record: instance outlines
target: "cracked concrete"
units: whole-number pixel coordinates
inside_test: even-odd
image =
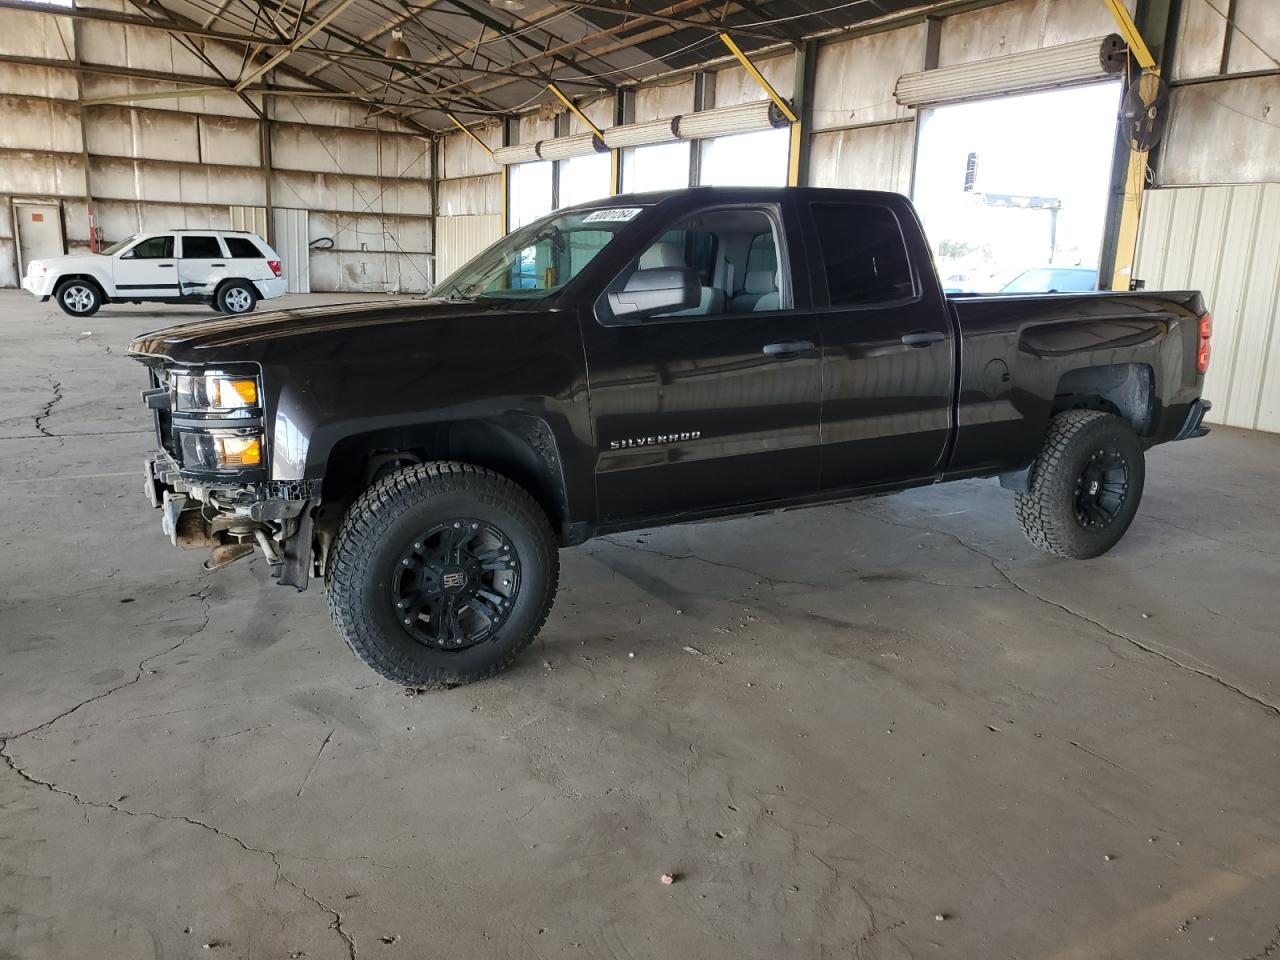
[[[206,574],[199,554],[170,549],[136,488],[152,432],[137,399],[141,371],[120,355],[130,335],[204,310],[111,308],[94,319],[91,336],[62,314],[2,291],[0,483],[0,958],[284,957],[652,958],[915,957],[1240,959],[1279,956],[1280,834],[1273,808],[1280,783],[1278,520],[1273,504],[1280,439],[1230,430],[1150,453],[1145,505],[1121,546],[1096,562],[1070,563],[1038,555],[1016,532],[1008,496],[993,483],[966,482],[843,506],[610,537],[563,553],[562,592],[544,634],[513,670],[486,684],[414,697],[378,680],[350,656],[331,629],[321,594],[280,590],[257,561]]]

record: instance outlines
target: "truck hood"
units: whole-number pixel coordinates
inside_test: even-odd
[[[67,254],[35,258],[28,264],[28,273],[33,267],[42,266],[50,268],[57,268],[74,265],[83,267],[87,262],[91,263],[100,259],[94,254],[79,253],[81,254]],[[104,264],[109,263],[109,259],[103,257],[101,260]]]
[[[353,331],[399,324],[416,324],[465,319],[477,320],[496,312],[504,315],[546,308],[525,303],[500,304],[405,298],[394,300],[305,307],[230,317],[221,317],[180,324],[143,334],[131,342],[127,352],[140,359],[164,358],[187,363],[224,362],[259,359],[268,349],[275,354],[287,349],[291,340],[304,338],[310,345],[321,339],[332,339],[335,343],[345,340]]]

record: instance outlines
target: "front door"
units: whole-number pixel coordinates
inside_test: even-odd
[[[607,294],[582,322],[590,379],[590,400],[595,431],[597,492],[602,524],[697,513],[728,505],[791,498],[817,492],[819,460],[820,381],[817,323],[809,304],[808,282],[795,284],[792,273],[802,249],[798,232],[788,233],[779,204],[711,206],[668,226],[609,287],[619,290],[636,271],[696,271],[701,290],[697,305],[658,316],[623,321],[611,315]]]
[[[170,235],[157,235],[140,240],[131,247],[117,254],[114,259],[113,274],[117,294],[116,299],[125,300],[135,297],[144,299],[178,297],[180,288],[174,253],[174,237]]]
[[[865,202],[815,201],[805,204],[814,258],[812,276],[823,343],[823,446],[821,488],[827,492],[932,477],[941,467],[950,433],[954,371],[954,344],[948,308],[930,266],[932,261],[908,203],[870,199]]]
[[[61,256],[64,252],[60,207],[53,204],[32,204],[20,203],[14,205],[14,214],[17,225],[18,243],[20,254],[20,275],[25,276],[30,260]]]

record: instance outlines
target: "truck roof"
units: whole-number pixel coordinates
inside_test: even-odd
[[[615,195],[576,205],[575,208],[585,209],[617,206],[630,202],[653,204],[683,196],[701,201],[709,198],[722,198],[726,201],[763,201],[780,199],[785,196],[802,196],[825,200],[857,200],[862,202],[892,199],[901,200],[903,195],[895,192],[838,188],[799,186],[766,187],[754,186],[696,186],[669,190]]]

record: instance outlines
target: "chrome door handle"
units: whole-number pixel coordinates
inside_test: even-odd
[[[768,344],[762,347],[762,353],[767,357],[781,361],[797,359],[802,353],[814,350],[814,344],[809,341],[792,341]]]
[[[946,338],[946,334],[942,332],[933,331],[935,332],[914,332],[901,336],[901,342],[905,345],[918,348],[927,347]]]

